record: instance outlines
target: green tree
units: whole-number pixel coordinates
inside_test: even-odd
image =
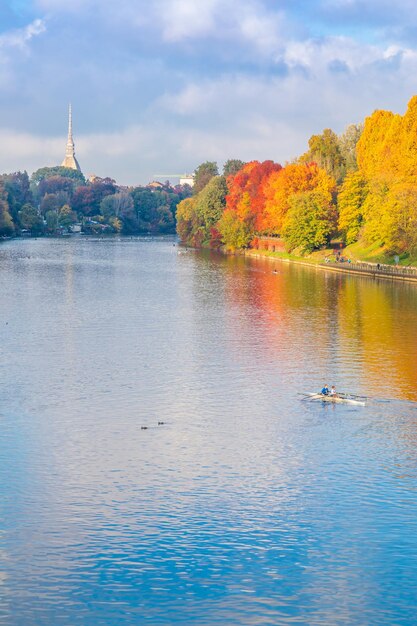
[[[122,215],[133,214],[134,208],[134,202],[132,197],[129,193],[121,192],[111,195],[105,196],[100,203],[100,211],[104,218],[108,220],[113,217],[124,217]]]
[[[58,215],[59,225],[62,227],[67,229],[78,220],[75,212],[71,208],[69,205],[63,205],[59,211]]]
[[[54,233],[57,231],[58,225],[58,214],[55,210],[50,210],[45,213],[46,228],[49,233]]]
[[[31,205],[32,204],[26,203],[19,212],[19,218],[22,228],[29,230],[33,234],[40,234],[43,230],[44,225],[42,218],[36,209],[36,208]]]
[[[195,219],[194,223],[201,231],[204,242],[210,239],[211,230],[221,218],[226,205],[226,197],[228,190],[225,176],[217,176],[212,178],[196,198],[195,209]]]
[[[223,213],[216,226],[216,230],[221,234],[222,241],[227,248],[234,249],[240,249],[248,247],[250,243],[253,239],[255,234],[254,221],[255,223],[255,217],[251,209],[251,201],[249,193],[245,192],[240,200],[238,204],[238,212],[227,208]]]
[[[325,129],[321,135],[313,135],[309,141],[309,151],[302,156],[300,160],[305,163],[314,162],[325,171],[339,183],[343,177],[346,165],[341,149],[338,136],[330,129]]]
[[[356,171],[358,168],[356,153],[356,148],[365,126],[362,124],[352,124],[348,126],[344,132],[339,138],[339,144],[344,166],[345,174]]]
[[[300,249],[302,254],[311,252],[321,247],[330,241],[330,237],[334,233],[336,224],[337,217],[334,205],[328,201],[328,197],[316,191],[311,191],[293,195],[290,200],[290,207],[285,220],[282,233],[288,250]]]
[[[32,174],[31,179],[31,183],[37,185],[44,179],[58,176],[60,177],[72,179],[79,183],[80,185],[84,185],[86,183],[85,178],[83,174],[77,170],[61,166],[55,166],[53,167],[44,167],[37,170]]]
[[[8,204],[8,210],[16,227],[19,227],[19,219],[18,214],[24,204],[33,202],[32,194],[30,190],[29,179],[27,172],[19,172],[21,171],[0,176],[0,180],[3,181]]]
[[[9,212],[9,208],[5,189],[3,181],[0,178],[0,235],[4,236],[8,236],[14,234],[14,228],[13,221]]]
[[[238,249],[242,249],[248,247],[254,235],[253,231],[249,223],[241,221],[236,214],[228,210],[224,212],[224,213],[217,226],[218,231],[220,232],[223,244],[228,248],[233,250]]]
[[[246,163],[238,159],[230,159],[225,162],[223,170],[223,174],[225,177],[232,176],[236,175],[244,166],[245,164]]]
[[[218,167],[216,162],[211,162],[207,161],[199,165],[196,169],[194,173],[194,181],[193,194],[196,195],[204,188],[213,177],[219,175]]]

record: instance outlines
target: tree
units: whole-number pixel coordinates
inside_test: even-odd
[[[47,178],[43,178],[39,183],[37,187],[37,197],[42,198],[46,194],[56,194],[60,193],[64,194],[70,200],[74,192],[76,186],[75,179],[70,178],[56,175]]]
[[[203,241],[208,241],[210,238],[211,230],[220,219],[226,206],[226,196],[228,191],[225,176],[217,176],[212,178],[196,198],[195,209],[195,222],[202,233]]]
[[[301,163],[316,163],[320,168],[325,170],[330,177],[334,178],[338,183],[342,180],[345,168],[345,163],[341,149],[338,136],[330,129],[325,129],[321,135],[313,135],[309,140],[309,151],[300,158]]]
[[[157,231],[163,234],[168,233],[172,233],[175,223],[174,217],[168,205],[162,205],[157,208],[158,219],[157,224]]]
[[[220,232],[224,245],[232,250],[246,248],[254,238],[255,231],[254,224],[254,216],[251,207],[249,192],[245,192],[240,200],[236,210],[226,209],[219,221],[216,228]]]
[[[271,174],[264,187],[265,202],[264,223],[270,233],[277,234],[281,234],[286,217],[290,207],[292,196],[300,193],[312,191],[319,191],[327,197],[330,203],[335,193],[336,185],[335,180],[331,177],[315,163],[293,163],[278,171]]]
[[[86,183],[84,175],[80,171],[65,167],[61,166],[56,166],[52,167],[44,167],[37,170],[32,174],[31,179],[31,184],[38,185],[43,179],[57,176],[61,177],[68,178],[75,180],[79,184],[84,184]]]
[[[75,190],[72,201],[72,207],[79,215],[88,216],[95,216],[100,214],[100,203],[105,196],[115,194],[116,188],[111,179],[107,180],[90,183],[86,185],[80,186]]]
[[[75,213],[69,205],[64,205],[59,211],[58,215],[59,225],[67,230],[73,224],[77,221],[77,217]]]
[[[357,145],[363,131],[364,125],[362,124],[350,124],[339,138],[339,144],[344,166],[344,178],[346,174],[356,171],[358,168],[356,151]]]
[[[362,226],[364,221],[364,211],[363,207],[368,191],[367,183],[360,172],[352,171],[346,177],[339,193],[338,198],[339,222],[339,228],[346,243],[350,244],[357,241]]]
[[[112,217],[119,217],[123,218],[124,215],[133,214],[134,210],[134,202],[132,196],[128,193],[124,192],[120,192],[115,194],[106,196],[103,198],[100,204],[100,212],[107,221]]]
[[[133,199],[135,212],[137,221],[137,231],[146,233],[169,232],[175,232],[175,214],[177,206],[181,199],[187,196],[188,192],[179,187],[175,189],[169,186],[164,188],[154,190],[148,187],[139,187],[135,188],[130,192]]]
[[[194,181],[193,194],[196,195],[204,188],[213,177],[219,175],[218,167],[216,162],[211,162],[207,161],[199,165],[196,169],[194,173]]]
[[[330,241],[330,238],[335,229],[337,217],[334,205],[329,200],[328,196],[316,191],[310,191],[293,195],[290,201],[290,207],[284,223],[283,234],[287,248],[291,251],[298,248],[302,254],[311,252],[321,247]]]
[[[384,242],[389,252],[396,253],[410,252],[413,253],[417,252],[417,182],[415,177],[411,177],[394,185],[387,194],[386,203],[386,217]]]
[[[40,234],[43,230],[43,221],[37,210],[30,204],[25,204],[22,208],[19,213],[19,218],[22,228],[29,230],[33,234]]]
[[[45,215],[49,211],[57,211],[66,204],[68,204],[68,195],[64,192],[60,192],[56,193],[45,194],[42,199],[40,205],[41,214]]]
[[[0,178],[0,236],[8,236],[14,234],[14,228],[13,221],[9,212],[9,208],[8,203],[6,198],[6,194],[3,181]]]
[[[235,176],[228,177],[227,181],[229,190],[226,199],[227,209],[237,212],[243,198],[247,196],[249,199],[249,208],[253,218],[253,223],[254,227],[257,232],[267,232],[268,226],[265,217],[266,196],[265,191],[268,181],[272,175],[276,174],[282,169],[281,165],[270,161],[259,162],[257,161],[248,162]]]
[[[45,215],[46,227],[46,228],[49,233],[55,233],[58,227],[58,214],[56,211],[52,210],[48,210]]]
[[[193,221],[195,214],[196,199],[193,197],[182,200],[178,205],[176,214],[177,222],[177,232],[180,238],[183,243],[191,243],[193,234]]]
[[[244,162],[238,159],[230,159],[225,162],[223,170],[223,176],[227,177],[236,175],[244,166],[245,164]]]
[[[8,204],[8,210],[15,225],[18,226],[19,222],[18,214],[24,204],[28,203],[32,203],[33,199],[29,183],[29,177],[26,171],[22,172],[18,171],[10,174],[3,174],[0,179],[4,184],[4,188]]]

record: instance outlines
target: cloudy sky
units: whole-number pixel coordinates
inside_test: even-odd
[[[360,121],[378,107],[403,113],[411,96],[417,92],[417,4],[412,0],[293,0],[0,0],[0,173],[61,163],[65,151],[68,101],[73,104],[76,153],[84,173],[113,177],[121,184],[146,183],[156,175],[192,171],[203,160],[215,160],[222,164],[227,158],[288,160],[306,150],[308,138],[328,126],[339,133],[350,123]]]

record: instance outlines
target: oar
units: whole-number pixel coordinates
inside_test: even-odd
[[[319,399],[323,397],[321,393],[318,393],[312,396],[306,393],[299,392],[301,393],[299,395],[305,396],[304,397],[303,399],[307,401],[308,400],[315,400]]]

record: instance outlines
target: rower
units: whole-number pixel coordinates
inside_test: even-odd
[[[331,388],[330,392],[330,396],[336,396],[337,394],[335,386],[333,385]]]
[[[327,385],[326,385],[322,388],[321,393],[321,395],[325,395],[325,396],[329,395],[329,389]]]

